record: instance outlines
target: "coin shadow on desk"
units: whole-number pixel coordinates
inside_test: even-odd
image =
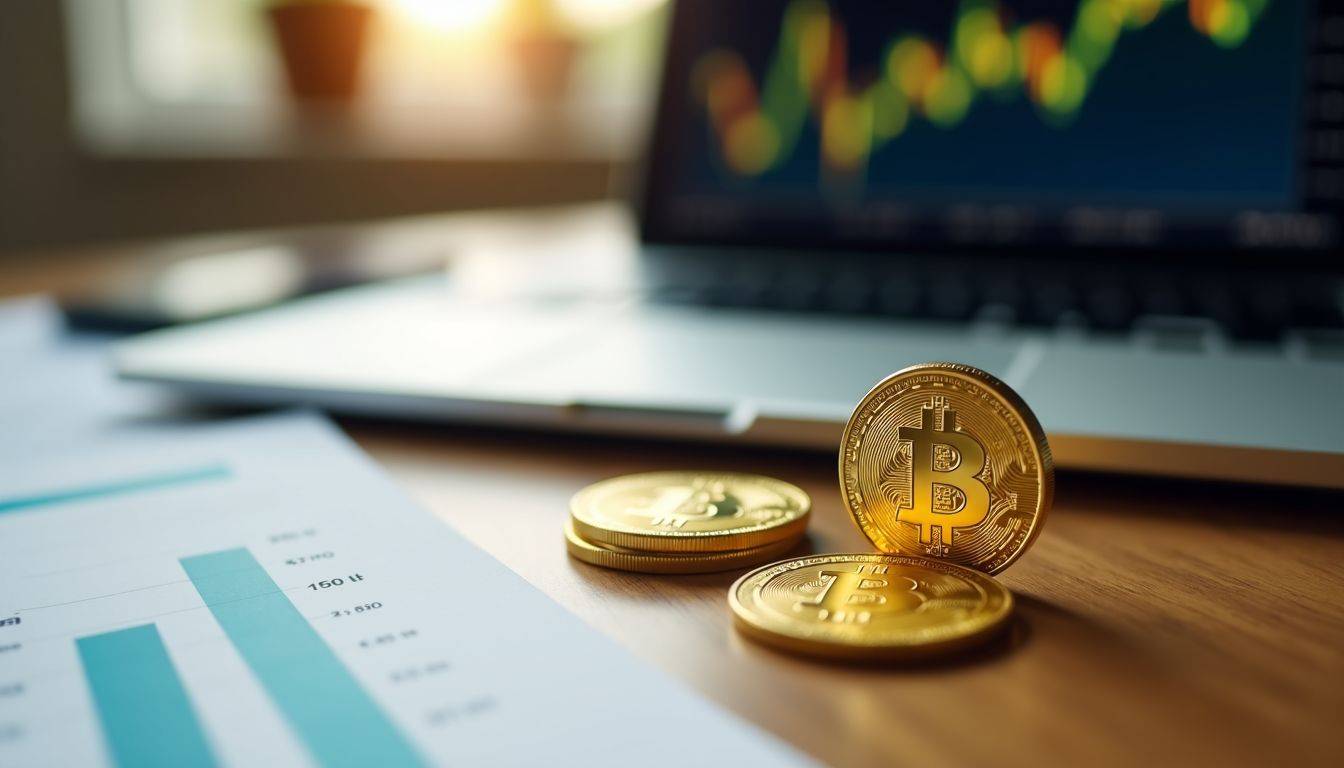
[[[1041,598],[1014,590],[1015,611],[1014,620],[1022,629],[1021,641],[1012,646],[1015,652],[1024,652],[1030,644],[1030,653],[1048,656],[1068,650],[1088,649],[1088,654],[1109,658],[1124,658],[1138,664],[1147,655],[1143,648],[1115,630],[1089,617]]]
[[[1058,651],[1061,646],[1085,646],[1110,658],[1119,657],[1137,661],[1143,653],[1114,632],[1086,617],[1047,601],[1015,592],[1016,609],[1006,628],[984,644],[930,658],[904,661],[856,661],[795,654],[756,642],[732,630],[730,644],[735,652],[775,660],[789,660],[796,664],[821,665],[837,669],[895,677],[949,674],[993,666],[1025,654],[1042,655]]]

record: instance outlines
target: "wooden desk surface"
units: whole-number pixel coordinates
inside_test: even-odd
[[[725,593],[738,572],[701,576],[649,576],[608,571],[572,561],[565,554],[562,530],[570,494],[591,481],[623,472],[707,466],[765,473],[799,484],[813,495],[815,513],[805,552],[869,551],[839,502],[834,456],[346,421],[346,428],[418,501],[558,602],[638,655],[728,708],[825,761],[838,765],[1219,763],[1344,766],[1344,495],[1060,474],[1056,506],[1035,547],[1000,578],[1018,597],[1018,617],[1006,640],[972,655],[929,666],[864,668],[795,658],[759,647],[734,634]],[[0,277],[0,295],[78,283],[107,266],[95,253],[74,261],[28,262]]]
[[[985,651],[936,665],[875,668],[843,666],[787,656],[758,646],[734,634],[725,591],[740,572],[700,576],[654,576],[607,571],[568,559],[562,532],[569,495],[589,482],[623,472],[707,466],[771,474],[799,484],[814,497],[814,518],[805,552],[871,551],[841,506],[833,456],[353,422],[346,429],[422,504],[557,601],[640,656],[681,678],[707,696],[827,762],[839,765],[1133,764],[1146,761],[1236,764],[1344,764],[1344,526],[1339,495],[1063,474],[1058,478],[1058,502],[1034,548],[1000,578],[1018,597],[1018,619],[1008,638]]]

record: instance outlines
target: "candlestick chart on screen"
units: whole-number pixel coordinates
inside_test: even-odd
[[[1101,187],[1106,195],[1162,196],[1214,205],[1222,198],[1281,204],[1291,193],[1292,151],[1281,138],[1293,134],[1301,5],[1297,0],[1045,0],[875,3],[795,0],[769,15],[760,2],[702,42],[687,85],[702,124],[700,140],[716,177],[749,188],[825,188],[827,179],[861,179],[870,195],[912,184],[925,190],[987,188],[1007,192],[1020,185],[1071,200],[1080,188]],[[1265,137],[1262,151],[1246,153],[1257,145],[1251,131]]]

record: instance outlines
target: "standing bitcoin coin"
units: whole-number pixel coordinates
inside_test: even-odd
[[[838,658],[883,660],[919,658],[956,650],[991,638],[1011,614],[1013,601],[1010,592],[989,576],[951,564],[902,555],[838,554],[796,558],[764,566],[743,576],[728,591],[737,629],[756,640],[791,651]]]
[[[954,363],[930,363],[906,368],[883,380],[860,401],[845,427],[839,458],[839,474],[845,505],[863,532],[881,551],[946,560],[990,574],[1003,570],[1028,548],[1041,529],[1053,497],[1053,463],[1044,432],[1026,404],[1005,384],[982,370]]]
[[[650,552],[717,552],[746,549],[797,538],[806,528],[811,501],[805,492],[796,486],[768,477],[741,473],[672,471],[627,475],[598,482],[579,491],[570,502],[571,517],[575,533],[589,542]]]

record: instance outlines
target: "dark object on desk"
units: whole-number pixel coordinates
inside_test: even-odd
[[[131,266],[104,283],[96,292],[62,298],[62,309],[70,325],[78,329],[132,333],[215,318],[275,305],[294,298],[382,280],[428,274],[444,269],[446,261],[443,253],[423,252],[379,253],[352,246],[303,246],[275,243],[197,255],[148,259]]]

